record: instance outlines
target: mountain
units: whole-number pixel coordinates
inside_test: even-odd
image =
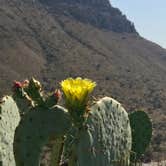
[[[96,27],[114,31],[115,32],[121,32],[136,33],[135,27],[134,27],[133,23],[132,23],[126,19],[126,16],[121,13],[119,9],[113,8],[110,4],[108,0],[50,0],[44,1],[46,0],[40,0],[40,2],[47,6],[49,8],[49,12],[56,14],[62,14],[69,17],[85,23],[88,24],[88,23]]]
[[[145,39],[139,35],[134,26],[119,10],[111,6],[108,0],[39,0],[0,0],[0,55],[1,59],[0,64],[0,94],[6,94],[10,93],[12,82],[14,80],[21,80],[29,77],[34,76],[43,82],[46,90],[50,90],[59,86],[58,82],[67,77],[73,77],[80,76],[90,78],[97,82],[98,86],[96,88],[95,94],[99,97],[106,95],[114,97],[123,104],[128,111],[132,111],[136,109],[143,109],[148,112],[153,120],[155,130],[153,140],[153,151],[161,154],[165,152],[166,132],[166,79],[165,75],[166,71],[166,50],[160,47],[160,46]]]

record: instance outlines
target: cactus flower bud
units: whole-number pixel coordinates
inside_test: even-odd
[[[22,86],[23,88],[28,87],[29,83],[29,80],[25,80],[22,82]]]
[[[17,89],[22,88],[22,83],[17,81],[14,81],[14,85],[13,86],[14,90]]]
[[[30,81],[31,86],[39,90],[41,90],[42,87],[40,82],[36,80],[35,80],[33,77]]]
[[[62,96],[62,94],[60,90],[58,89],[56,89],[54,93],[54,97],[55,97],[57,101],[61,100]]]

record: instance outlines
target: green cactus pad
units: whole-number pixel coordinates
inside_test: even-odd
[[[146,149],[150,143],[152,135],[152,123],[150,119],[147,114],[143,111],[138,111],[131,113],[129,116],[132,132],[132,150],[135,154],[132,155],[131,159],[136,160],[134,159],[138,160],[141,156],[143,154],[144,154]]]
[[[70,117],[67,111],[63,108],[59,106],[55,106],[55,107],[49,110],[44,110],[41,108],[36,108],[36,110],[28,112],[28,113],[24,115],[19,125],[16,130],[14,145],[15,155],[16,162],[17,166],[38,166],[39,164],[40,156],[43,146],[46,145],[50,137],[56,137],[58,138],[64,135],[68,130],[71,126]]]
[[[12,96],[17,105],[19,109],[19,111],[21,116],[25,114],[26,112],[27,114],[27,110],[28,111],[34,107],[33,100],[30,99],[26,93],[24,93],[23,96],[18,96],[14,94],[13,96]]]
[[[20,118],[19,111],[16,104],[12,98],[13,97],[6,96],[1,100],[0,109],[0,165],[3,166],[15,166],[15,162],[14,158],[13,147],[14,136],[15,130],[18,124],[19,124]]]
[[[31,99],[32,101],[33,99],[34,104],[37,105],[43,105],[44,103],[44,101],[42,91],[42,87],[41,83],[33,78],[32,77],[29,81],[29,83],[27,87],[22,89],[24,89],[24,90]]]
[[[132,141],[131,138],[131,130],[128,115],[124,108],[115,100],[109,97],[105,97],[99,101],[94,105],[90,109],[90,113],[88,118],[86,124],[85,128],[81,130],[78,137],[78,141],[76,146],[75,151],[78,166],[113,166],[117,165],[123,160],[127,166],[129,163],[129,159],[131,148]]]
[[[64,138],[65,137],[61,137],[59,138],[54,141],[53,141],[52,145],[53,145],[51,148],[51,159],[50,166],[59,166],[60,165],[61,157],[63,156],[61,156],[63,152]]]
[[[63,150],[64,137],[58,137],[60,138],[55,137],[51,137],[53,138],[50,138],[48,142],[43,148],[40,160],[40,165],[43,166],[59,166],[61,162],[61,157]]]

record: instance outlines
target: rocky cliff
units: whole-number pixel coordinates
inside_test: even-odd
[[[64,15],[75,19],[78,21],[84,22],[84,23],[93,25],[94,26],[102,29],[111,30],[115,32],[119,32],[121,33],[125,32],[130,33],[136,33],[136,28],[135,30],[134,24],[127,20],[126,16],[121,13],[119,9],[112,7],[108,0],[50,0],[44,1],[46,0],[40,0],[40,2],[47,6],[49,10],[49,12],[51,12],[55,14],[64,14]]]

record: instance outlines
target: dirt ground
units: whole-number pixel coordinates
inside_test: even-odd
[[[166,166],[166,159],[165,161],[159,162],[155,162],[143,164],[143,166]]]

